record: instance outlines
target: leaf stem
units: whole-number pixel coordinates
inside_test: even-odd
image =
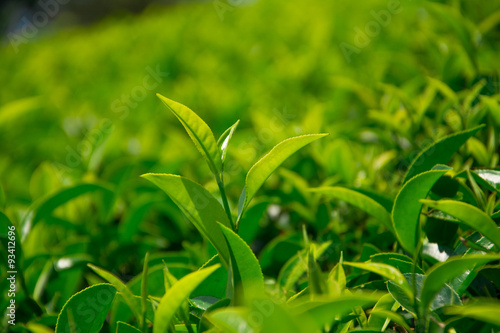
[[[222,174],[221,176],[216,176],[217,185],[218,185],[222,200],[224,208],[230,222],[231,227],[233,231],[237,231],[235,228],[231,214],[231,212],[229,206],[227,197],[225,191]]]

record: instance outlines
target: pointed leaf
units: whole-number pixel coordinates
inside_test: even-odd
[[[355,267],[375,273],[384,277],[387,279],[392,281],[400,287],[407,292],[410,297],[413,293],[410,287],[402,273],[396,268],[392,266],[386,264],[373,262],[360,263],[348,262],[344,262],[344,265]]]
[[[446,282],[451,280],[466,271],[495,260],[500,260],[500,254],[487,254],[481,255],[469,255],[462,257],[456,257],[448,259],[446,262],[438,263],[429,269],[423,283],[421,296],[422,306],[426,309],[430,304],[434,298],[434,297],[445,284]]]
[[[57,319],[56,333],[76,331],[81,332],[96,333],[100,332],[101,327],[106,319],[107,315],[117,291],[115,287],[109,284],[96,284],[81,291],[70,298],[63,307]]]
[[[393,227],[390,213],[379,203],[373,199],[366,195],[357,191],[348,188],[340,187],[321,187],[312,189],[312,191],[321,193],[326,195],[343,201],[353,205],[359,208],[372,216],[376,218],[390,230],[393,231]]]
[[[498,300],[490,299],[478,299],[476,303],[467,304],[463,306],[456,306],[447,308],[443,311],[448,315],[457,315],[470,318],[481,321],[496,325],[500,327],[500,303]]]
[[[117,325],[116,333],[141,333],[141,331],[133,326],[128,324],[128,323],[123,322],[119,321],[118,320]]]
[[[225,226],[230,227],[230,223],[224,210],[218,201],[213,196],[213,195],[200,185],[186,178],[180,176],[167,174],[146,174],[141,176],[147,179],[156,185],[166,193],[176,204],[186,216],[195,226],[203,236],[207,238],[217,250],[221,257],[223,264],[226,265],[229,261],[229,254],[226,242],[217,222],[221,222]]]
[[[468,139],[476,134],[479,130],[486,125],[481,125],[468,130],[452,134],[441,139],[422,150],[412,162],[404,179],[403,183],[405,183],[415,176],[425,171],[431,170],[436,164],[447,164],[454,154]]]
[[[222,169],[222,161],[218,145],[210,128],[196,113],[187,107],[179,103],[169,99],[157,93],[157,96],[174,114],[179,120],[186,130],[198,150],[207,162],[212,172],[218,177]]]
[[[423,205],[418,199],[423,199],[427,196],[434,184],[440,177],[446,173],[446,170],[433,170],[419,174],[406,183],[399,192],[396,198],[392,213],[393,222],[396,235],[402,247],[412,254],[414,253],[419,240],[421,227],[419,222],[421,209]]]
[[[218,145],[221,153],[221,159],[223,166],[225,160],[228,146],[231,139],[240,121],[239,119],[238,121],[225,131],[220,137],[217,142]]]
[[[479,232],[485,237],[489,239],[500,249],[500,230],[490,216],[476,207],[466,203],[452,200],[442,200],[438,201],[426,200],[421,200],[421,202],[435,209],[437,209],[458,219],[463,223],[469,226]]]
[[[231,265],[233,276],[233,285],[236,287],[241,284],[242,292],[245,294],[250,294],[256,292],[264,291],[264,281],[262,271],[257,258],[249,246],[235,233],[230,229],[220,224],[220,226],[228,244],[231,260]]]
[[[277,145],[267,154],[254,164],[247,174],[246,179],[245,193],[242,202],[240,198],[241,207],[239,215],[241,216],[251,200],[270,175],[289,157],[301,148],[314,141],[329,134],[312,134],[310,135],[304,135],[287,139],[281,142]]]
[[[120,293],[128,306],[141,325],[142,323],[142,319],[140,305],[136,302],[134,294],[131,291],[120,279],[111,273],[105,270],[95,266],[91,264],[87,264],[92,270],[114,286]]]
[[[214,265],[189,274],[184,277],[174,284],[165,294],[161,299],[155,314],[155,317],[153,329],[153,333],[162,333],[166,332],[175,314],[179,308],[186,300],[196,287],[212,273],[220,267],[220,265]]]

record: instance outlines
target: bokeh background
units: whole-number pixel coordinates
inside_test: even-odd
[[[289,160],[287,166],[266,183],[260,215],[256,213],[259,229],[242,231],[260,258],[265,274],[273,275],[299,245],[301,224],[306,223],[313,233],[333,239],[337,258],[342,247],[346,257],[362,252],[361,235],[371,224],[361,226],[358,233],[346,233],[356,222],[367,218],[326,202],[313,208],[299,193],[307,186],[338,184],[370,188],[392,197],[409,163],[422,148],[439,137],[481,123],[500,124],[498,71],[500,67],[500,2],[395,0],[329,1],[310,0],[208,1],[50,1],[2,2],[0,64],[0,206],[22,233],[26,290],[38,290],[34,297],[55,313],[70,296],[92,280],[84,263],[91,262],[114,272],[126,280],[139,273],[145,251],[155,251],[152,264],[167,260],[179,276],[203,263],[211,251],[163,193],[138,176],[149,171],[181,174],[199,182],[215,193],[216,185],[181,125],[154,95],[159,93],[192,108],[210,125],[216,137],[240,118],[240,124],[229,149],[226,184],[232,207],[236,206],[246,172],[260,156],[286,137],[307,133],[326,132],[331,136]],[[84,182],[109,188],[112,194],[88,192],[60,205],[39,223],[33,215],[46,199]],[[496,167],[497,134],[494,128],[482,132],[484,142],[493,137],[491,146],[472,140],[462,155],[475,157],[467,163]],[[27,321],[37,312],[27,306],[18,316]],[[373,231],[372,243],[384,248],[384,240]]]

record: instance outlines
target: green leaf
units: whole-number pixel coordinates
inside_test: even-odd
[[[217,222],[221,222],[225,226],[230,227],[230,223],[225,211],[217,200],[204,188],[200,185],[186,178],[180,176],[167,174],[146,174],[141,176],[153,183],[165,192],[195,226],[203,236],[207,238],[218,251],[222,261],[226,268],[229,261],[229,254],[226,242]]]
[[[344,262],[344,265],[355,267],[375,273],[384,277],[392,281],[401,288],[407,293],[409,297],[412,297],[413,293],[408,283],[402,273],[396,268],[392,266],[383,263],[369,262],[364,263]]]
[[[442,287],[435,296],[430,308],[433,311],[448,305],[461,304],[460,298],[454,290],[449,286],[445,284]],[[418,312],[415,308],[414,298],[409,298],[406,292],[390,280],[387,284],[388,290],[392,296],[403,308],[414,315]],[[420,306],[421,302],[421,298],[422,286],[424,281],[425,275],[419,274],[408,274],[403,274],[413,291],[413,279],[415,283],[417,306]]]
[[[489,239],[500,249],[500,230],[490,216],[476,207],[466,203],[452,200],[442,200],[438,201],[426,200],[421,200],[421,202],[435,209],[437,209],[458,219],[463,223],[469,226],[482,234]]]
[[[497,300],[491,299],[477,299],[475,303],[468,304],[461,306],[457,306],[449,307],[444,309],[444,313],[448,315],[456,315],[466,317],[485,322],[495,325],[500,326],[500,302]]]
[[[412,330],[403,317],[399,314],[390,310],[376,309],[371,312],[371,316],[381,318],[384,320],[387,318],[401,326],[406,329],[407,332],[413,331]]]
[[[433,170],[419,174],[406,183],[399,192],[396,198],[393,209],[392,214],[395,232],[400,244],[404,249],[413,254],[415,252],[420,236],[421,227],[419,222],[421,209],[423,205],[418,199],[423,199],[427,196],[434,184],[440,177],[446,173],[446,170]]]
[[[389,310],[395,312],[399,308],[399,304],[395,301],[391,294],[386,294],[378,300],[371,312],[378,311]],[[368,322],[368,327],[372,329],[376,330],[380,332],[384,332],[388,325],[390,321],[387,317],[379,316],[374,316],[370,315]]]
[[[223,167],[229,143],[240,121],[241,120],[237,120],[235,124],[234,124],[225,131],[220,137],[217,142],[217,144],[220,150],[221,154],[222,167]]]
[[[374,255],[370,256],[370,261],[373,262],[383,263],[394,267],[398,269],[402,273],[412,273],[415,268],[415,273],[419,273],[423,274],[425,272],[419,267],[414,265],[412,259],[405,255],[396,253],[379,253]]]
[[[32,226],[34,226],[37,222],[49,217],[56,208],[71,200],[87,193],[98,191],[103,191],[107,196],[111,196],[114,194],[110,189],[98,184],[80,184],[72,187],[66,188],[53,195],[47,199],[36,209],[36,213],[33,219]]]
[[[218,177],[222,170],[222,160],[218,145],[210,128],[196,113],[187,107],[179,103],[169,99],[157,93],[157,96],[174,114],[185,128],[198,150],[205,159],[214,175]]]
[[[373,199],[366,195],[357,191],[348,188],[340,187],[321,187],[312,189],[312,191],[321,193],[334,198],[341,200],[359,208],[376,218],[386,226],[389,230],[393,231],[395,229],[393,227],[390,213],[379,203]]]
[[[233,284],[234,288],[241,286],[242,295],[250,295],[264,291],[264,278],[258,261],[250,247],[235,233],[230,229],[220,224],[223,233],[227,241],[230,253]]]
[[[117,325],[116,333],[140,333],[141,331],[133,326],[128,324],[124,322],[119,321],[118,320]]]
[[[63,307],[57,319],[56,333],[77,331],[79,332],[98,333],[102,327],[117,291],[115,287],[109,284],[97,284],[83,290],[72,296]]]
[[[144,259],[143,269],[141,283],[141,308],[142,320],[143,328],[142,326],[143,331],[146,331],[146,316],[147,310],[148,290],[147,285],[148,281],[148,277],[149,265],[148,267],[149,259],[149,252],[147,252]]]
[[[136,302],[135,297],[129,288],[117,277],[111,273],[101,268],[95,266],[91,264],[87,264],[90,268],[104,279],[113,285],[120,293],[128,306],[140,324],[142,326],[142,318],[141,314],[140,303]]]
[[[448,259],[446,262],[436,264],[428,270],[426,277],[423,283],[421,298],[423,308],[427,309],[434,297],[445,284],[447,282],[460,275],[467,270],[471,270],[479,266],[495,260],[500,260],[500,254],[492,255],[494,254],[484,254],[476,255],[467,255],[463,257],[456,257]]]
[[[153,329],[153,333],[162,333],[166,332],[175,314],[181,306],[198,285],[204,280],[213,272],[218,269],[221,265],[214,265],[189,274],[184,277],[174,284],[165,294],[161,299],[155,314],[155,317]]]
[[[310,135],[304,135],[287,139],[281,142],[272,149],[269,153],[264,156],[256,163],[252,167],[249,171],[246,177],[245,188],[240,201],[239,216],[241,216],[251,200],[270,175],[289,157],[301,148],[314,141],[329,134],[312,134]]]
[[[454,154],[469,138],[473,136],[486,125],[481,125],[468,130],[452,134],[441,139],[422,150],[412,162],[404,179],[403,183],[405,183],[415,176],[425,171],[431,170],[436,164],[447,164]]]
[[[342,318],[353,311],[357,307],[365,307],[369,305],[374,304],[384,295],[375,293],[369,294],[355,293],[357,294],[339,296],[332,300],[326,298],[323,300],[308,301],[295,307],[292,309],[297,315],[306,314],[312,318],[317,326],[315,329],[322,329],[325,325],[330,324],[334,321]]]
[[[500,193],[500,171],[494,170],[475,170],[471,172],[476,175],[481,179],[478,181],[482,181],[486,185],[492,190]]]

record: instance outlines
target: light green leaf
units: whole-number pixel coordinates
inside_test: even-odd
[[[141,331],[133,326],[128,324],[128,323],[123,322],[119,321],[118,320],[117,325],[116,333],[140,333]]]
[[[266,180],[285,160],[301,148],[314,141],[329,134],[312,134],[310,135],[304,135],[287,139],[281,142],[272,149],[269,153],[264,156],[256,163],[252,167],[249,171],[246,177],[245,188],[240,203],[239,216],[241,216],[251,200]]]
[[[42,220],[50,216],[55,209],[60,206],[71,200],[87,193],[98,191],[102,191],[108,196],[112,196],[113,192],[108,188],[101,185],[95,184],[80,184],[67,188],[63,189],[55,194],[51,196],[41,203],[36,209],[36,213],[33,219],[32,226],[34,226],[37,222]]]
[[[387,318],[401,326],[407,330],[407,332],[413,331],[412,330],[403,317],[399,314],[395,312],[387,310],[377,309],[379,310],[373,310],[370,317],[372,316],[381,318],[384,320]]]
[[[215,327],[219,329],[219,332],[232,333],[252,333],[256,332],[254,328],[249,324],[248,317],[250,310],[246,308],[242,307],[230,307],[226,308],[218,309],[206,315],[206,317]]]
[[[412,297],[413,293],[408,283],[402,273],[396,268],[387,264],[374,262],[359,263],[349,262],[344,262],[344,265],[355,267],[375,273],[384,277],[392,281],[405,291],[409,297]]]
[[[500,260],[500,254],[492,255],[494,254],[481,254],[477,255],[473,254],[460,257],[449,258],[446,262],[439,263],[435,265],[428,270],[422,287],[421,300],[423,308],[427,309],[434,297],[445,284],[447,282],[458,276],[467,270],[471,270],[494,260]]]
[[[230,223],[224,210],[218,201],[213,196],[213,195],[200,185],[186,178],[180,176],[167,174],[146,174],[141,176],[150,181],[160,188],[170,197],[186,216],[195,226],[203,236],[209,240],[219,253],[223,264],[227,267],[226,265],[229,261],[229,254],[226,242],[217,222],[221,222],[225,226],[230,227]]]
[[[463,223],[469,226],[482,234],[489,239],[500,249],[500,230],[490,216],[476,207],[466,203],[452,200],[442,200],[438,201],[426,200],[421,200],[421,202],[435,209],[437,209],[458,219]]]
[[[235,233],[230,229],[221,224],[220,226],[228,244],[230,254],[233,285],[235,287],[241,286],[242,293],[250,295],[255,292],[259,293],[264,291],[264,278],[257,258],[249,246]]]
[[[140,303],[136,302],[135,297],[129,288],[117,277],[111,273],[101,268],[95,266],[91,264],[87,264],[90,268],[104,279],[110,283],[119,291],[123,298],[125,302],[128,306],[140,324],[142,326],[142,319],[141,312]]]
[[[423,205],[418,199],[424,199],[428,194],[435,183],[440,177],[446,173],[446,170],[433,170],[419,174],[406,183],[399,192],[396,198],[392,213],[395,232],[401,246],[410,253],[414,253],[420,237],[421,227],[419,222],[421,209]]]
[[[365,307],[372,304],[375,304],[384,294],[373,293],[369,294],[356,293],[355,294],[339,296],[332,300],[326,298],[323,300],[307,301],[293,308],[292,309],[295,314],[300,315],[306,315],[312,319],[316,325],[315,329],[322,329],[327,324],[331,324],[334,320],[339,319],[352,312],[357,307]]]
[[[225,131],[220,137],[217,142],[217,144],[220,150],[221,154],[222,168],[223,168],[229,143],[240,121],[239,119],[238,121]]]
[[[117,291],[115,287],[109,284],[96,284],[81,291],[70,298],[63,307],[57,319],[56,333],[69,332],[73,331],[93,333],[98,333],[106,319],[107,315]]]
[[[157,93],[157,96],[174,114],[179,120],[186,130],[198,150],[205,159],[214,175],[218,177],[222,169],[222,161],[220,151],[214,136],[210,128],[196,113],[187,107],[179,103],[169,99]]]
[[[404,179],[403,183],[405,183],[415,176],[425,171],[431,170],[436,164],[447,164],[454,154],[468,139],[476,134],[485,125],[481,125],[468,130],[452,134],[441,139],[422,150],[412,162]]]
[[[473,173],[471,174],[476,174],[480,179],[478,181],[488,186],[489,189],[496,191],[500,193],[500,171],[494,170],[475,170],[471,172]]]
[[[399,304],[395,301],[391,294],[387,294],[382,297],[379,300],[375,305],[372,311],[372,315],[374,311],[387,311],[389,310],[395,312],[399,308]],[[368,328],[376,330],[380,332],[384,332],[388,325],[390,321],[387,317],[381,316],[374,316],[370,315],[368,322]]]
[[[450,315],[456,315],[466,317],[485,322],[495,325],[500,326],[500,303],[498,300],[488,299],[478,299],[476,302],[462,306],[457,306],[449,307],[444,309],[445,314]]]
[[[340,187],[321,187],[312,189],[312,191],[321,193],[326,195],[343,201],[353,205],[357,207],[376,218],[386,226],[389,230],[394,231],[393,227],[390,213],[379,203],[373,199],[366,195],[357,191],[348,188]]]
[[[179,308],[186,300],[196,287],[212,273],[220,267],[220,265],[214,265],[189,274],[184,277],[174,284],[165,294],[161,299],[155,314],[155,317],[153,329],[153,333],[162,333],[166,332],[175,314]]]

